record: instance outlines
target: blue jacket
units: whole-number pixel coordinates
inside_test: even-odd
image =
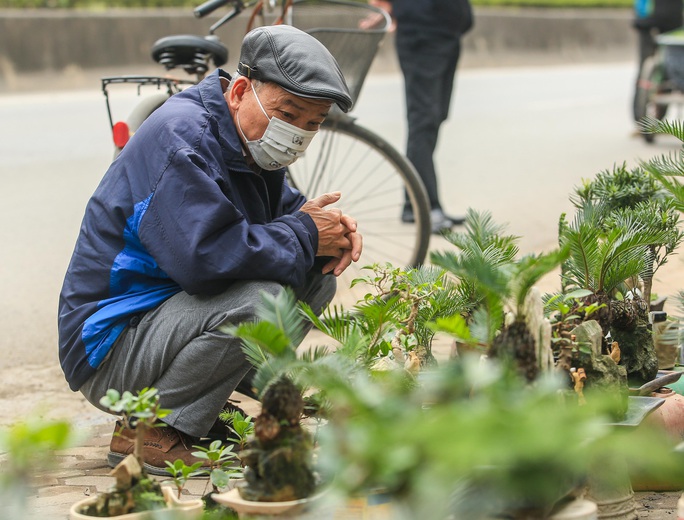
[[[301,285],[313,264],[318,245],[317,231],[311,216],[298,211],[306,200],[302,194],[286,185],[285,170],[256,174],[246,164],[238,135],[222,93],[219,76],[229,77],[224,71],[216,71],[199,84],[171,98],[148,118],[110,167],[87,205],[80,232],[61,292],[58,318],[60,361],[70,387],[76,391],[95,371],[129,323],[180,291],[190,294],[213,294],[223,292],[233,280],[266,279],[294,286]]]

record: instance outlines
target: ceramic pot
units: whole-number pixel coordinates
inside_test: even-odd
[[[168,509],[133,513],[111,517],[117,520],[153,520],[198,520],[202,516],[204,509],[204,504],[201,499],[197,499],[185,501],[178,500],[176,490],[168,486],[162,486],[162,490],[165,500],[168,505]],[[90,497],[72,505],[69,514],[69,520],[91,520],[96,517],[86,515],[81,513],[84,507],[96,501],[98,497]]]
[[[658,363],[658,370],[670,370],[674,368],[679,358],[680,350],[677,331],[679,324],[672,321],[667,321],[667,312],[651,312],[651,317],[653,324],[653,341]]]
[[[583,499],[576,499],[567,504],[548,518],[551,520],[598,520],[598,509],[597,504],[591,501]]]
[[[306,498],[292,501],[272,502],[263,502],[246,500],[241,497],[237,488],[235,488],[223,493],[213,493],[212,497],[214,501],[230,508],[237,512],[239,518],[246,518],[276,516],[287,518],[297,518],[299,514],[319,503],[325,492]]]
[[[664,398],[664,403],[644,420],[642,424],[649,424],[663,430],[672,438],[673,446],[684,440],[684,397],[668,387],[663,387],[651,395],[655,397]],[[663,478],[656,473],[646,475],[640,472],[632,471],[630,475],[633,489],[637,491],[673,491],[682,489],[683,482]]]
[[[611,470],[611,479],[605,480],[599,476],[604,473],[602,469],[595,471],[590,470],[588,477],[588,499],[596,503],[598,510],[598,519],[633,520],[638,519],[635,500],[626,462],[622,461],[615,461]]]

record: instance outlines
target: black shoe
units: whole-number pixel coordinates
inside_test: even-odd
[[[404,223],[415,223],[415,219],[412,207],[410,204],[405,204],[402,211],[401,217],[401,221]]]

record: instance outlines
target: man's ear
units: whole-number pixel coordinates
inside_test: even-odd
[[[231,111],[237,110],[245,94],[251,87],[251,83],[245,76],[237,76],[232,84],[231,88],[226,91],[225,96],[226,100]]]

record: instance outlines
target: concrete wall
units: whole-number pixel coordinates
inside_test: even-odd
[[[156,39],[171,34],[205,34],[211,20],[196,20],[190,10],[130,10],[97,12],[0,10],[0,76],[78,68],[82,69],[150,65],[149,49]],[[630,10],[556,10],[528,9],[482,9],[476,9],[475,28],[465,37],[462,66],[484,66],[528,62],[561,61],[628,60],[635,54],[636,45]],[[219,36],[234,54],[229,58],[228,71],[233,69],[246,21],[243,17],[218,30]],[[379,70],[395,70],[396,64],[391,36],[385,42],[373,68]]]

